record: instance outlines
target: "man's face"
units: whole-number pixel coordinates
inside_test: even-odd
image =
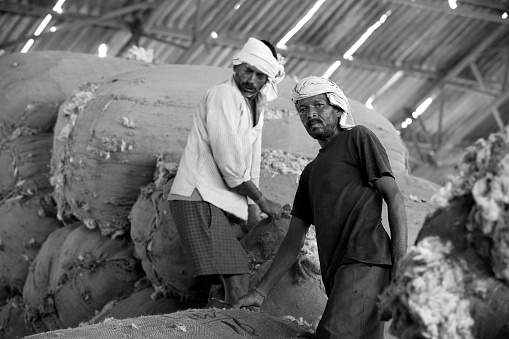
[[[251,98],[257,95],[268,79],[268,76],[264,73],[258,70],[257,68],[246,63],[234,66],[234,80],[242,95],[248,98]]]
[[[325,94],[322,94],[299,100],[296,105],[301,120],[309,135],[317,140],[324,141],[338,133],[338,121],[341,112],[336,108],[330,105],[328,98]]]

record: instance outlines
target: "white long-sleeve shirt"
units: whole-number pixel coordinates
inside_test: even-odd
[[[192,126],[169,197],[170,200],[189,200],[189,197],[197,195],[193,191],[197,190],[202,199],[246,221],[248,214],[248,198],[238,194],[230,189],[250,180],[258,187],[259,183],[261,154],[261,144],[263,121],[263,104],[259,95],[256,99],[259,113],[257,124],[253,126],[252,113],[246,100],[239,90],[233,78],[225,82],[211,87],[199,104],[194,114]]]

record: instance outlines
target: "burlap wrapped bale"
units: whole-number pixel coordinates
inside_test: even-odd
[[[50,272],[40,273],[40,277],[49,276],[50,282],[46,295],[36,296],[35,300],[40,299],[45,300],[41,311],[46,312],[41,319],[45,326],[63,328],[77,325],[81,322],[88,320],[108,302],[113,298],[128,295],[134,290],[134,285],[143,275],[139,262],[133,256],[132,244],[129,239],[103,237],[98,229],[92,230],[81,224],[68,234],[59,249],[59,255],[52,265],[42,265],[41,269],[48,268]],[[52,240],[61,241],[60,234]],[[54,308],[49,307],[53,304]]]
[[[199,309],[201,310],[187,310],[164,315],[149,316],[122,320],[113,320],[98,324],[90,325],[72,329],[68,329],[29,336],[25,339],[41,339],[48,338],[71,339],[80,338],[84,339],[109,338],[142,338],[165,339],[172,338],[207,339],[234,339],[246,337],[273,338],[312,338],[306,330],[293,322],[268,315],[264,313],[239,310]]]
[[[0,204],[0,286],[3,286],[8,291],[7,295],[11,295],[14,293],[21,293],[27,276],[30,264],[36,256],[40,248],[50,234],[62,225],[55,216],[56,211],[53,202],[49,196],[40,195],[28,196],[19,195],[15,196]]]
[[[18,339],[35,333],[33,329],[30,324],[25,322],[24,312],[22,299],[18,296],[19,297],[14,297],[8,300],[7,304],[0,310],[0,338],[5,339]]]
[[[42,193],[52,190],[49,180],[49,168],[53,138],[52,133],[42,133],[34,135],[21,136],[8,142],[4,141],[0,146],[0,178],[0,202],[9,195],[17,195],[23,192],[27,194]]]
[[[173,181],[167,177],[162,177],[142,189],[141,193],[133,207],[130,214],[131,226],[131,237],[134,243],[136,257],[140,259],[145,273],[158,293],[166,297],[177,296],[190,300],[205,300],[208,292],[208,286],[202,286],[196,281],[188,268],[186,259],[177,229],[172,217],[167,198]],[[171,178],[176,174],[172,173]]]
[[[113,58],[98,58],[94,55],[59,51],[38,51],[29,53],[16,53],[6,54],[0,57],[0,140],[24,131],[52,132],[57,117],[58,107],[77,87],[83,83],[91,81],[99,81],[108,76],[139,68],[144,68],[149,65],[143,62]]]
[[[56,306],[52,297],[52,292],[50,286],[52,278],[56,276],[56,272],[62,246],[65,240],[71,232],[82,224],[78,222],[57,229],[50,234],[40,249],[35,259],[30,266],[28,275],[25,282],[23,290],[23,301],[26,312],[26,319],[36,330],[36,332],[43,332],[49,330],[55,330],[64,327],[59,320]]]
[[[87,322],[89,324],[99,323],[109,319],[121,319],[132,318],[142,316],[165,314],[172,313],[183,310],[193,308],[199,308],[204,305],[200,302],[185,300],[178,297],[165,297],[158,293],[151,287],[146,287],[133,293],[125,299],[118,300],[114,300],[105,305],[102,311]]]

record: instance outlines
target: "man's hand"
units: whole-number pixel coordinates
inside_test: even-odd
[[[254,306],[257,307],[261,307],[262,304],[264,300],[264,298],[259,294],[255,291],[253,291],[247,294],[246,294],[240,298],[233,304],[233,308],[240,309],[238,308]]]
[[[247,227],[248,231],[250,230],[258,224],[261,220],[260,214],[257,205],[253,204],[249,205],[248,206],[248,214]]]
[[[277,220],[281,217],[282,209],[282,205],[278,203],[265,198],[266,197],[262,197],[258,202],[258,205],[261,211],[266,214],[273,220]]]

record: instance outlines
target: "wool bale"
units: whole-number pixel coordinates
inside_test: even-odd
[[[58,246],[58,256],[48,248],[40,256],[53,257],[53,262],[38,262],[33,272],[39,274],[34,278],[42,278],[39,282],[35,281],[36,285],[46,289],[35,294],[27,295],[28,310],[33,312],[29,314],[34,324],[42,325],[43,330],[76,326],[80,323],[89,319],[107,303],[114,298],[130,294],[134,289],[135,282],[144,276],[138,262],[133,256],[132,244],[129,239],[103,237],[99,229],[91,230],[81,223],[69,232],[57,233],[52,238],[53,245]]]
[[[9,137],[14,133],[34,131],[38,133],[52,132],[57,117],[58,107],[77,87],[83,83],[91,81],[99,81],[108,76],[134,69],[148,67],[146,63],[138,61],[115,58],[99,58],[90,54],[56,51],[37,51],[29,53],[12,53],[3,55],[0,60],[0,140]]]
[[[173,313],[179,311],[192,308],[200,308],[204,303],[194,301],[184,300],[178,297],[165,297],[160,294],[152,287],[147,287],[137,291],[134,291],[131,295],[124,299],[118,300],[114,300],[106,304],[102,311],[91,319],[86,324],[100,323],[108,319],[123,319],[143,316],[163,314]]]
[[[246,337],[277,338],[313,338],[304,328],[291,321],[282,319],[260,312],[252,312],[244,310],[193,309],[162,315],[147,316],[127,319],[106,321],[100,324],[94,324],[72,329],[67,329],[28,336],[26,339],[40,339],[57,337],[61,339],[73,338],[93,339],[106,337],[111,338],[145,338],[149,337],[155,339],[169,338],[234,339]]]
[[[290,206],[286,204],[286,208],[279,220],[273,220],[263,219],[247,233],[248,234],[239,241],[248,254],[250,265],[253,268],[266,262],[274,257],[288,230],[290,218]]]
[[[21,293],[27,276],[30,264],[36,256],[40,248],[50,234],[62,225],[57,219],[55,207],[51,198],[47,195],[35,195],[31,196],[19,195],[10,198],[4,201],[0,205],[0,286],[4,286],[8,291],[7,295],[11,295],[14,293]]]
[[[45,192],[52,190],[49,180],[49,168],[53,138],[52,133],[39,133],[41,134],[22,136],[18,137],[9,142],[5,141],[0,145],[0,177],[0,202],[5,195],[12,194],[19,194],[22,192],[28,193]]]
[[[268,294],[260,310],[268,314],[279,317],[286,317],[297,320],[302,324],[315,331],[327,303],[327,298],[321,278],[319,266],[313,260],[301,254],[290,270],[283,275],[283,276]],[[267,271],[272,263],[272,260],[268,260],[264,264],[257,268],[253,276],[250,281],[250,286],[255,286]]]
[[[33,329],[29,324],[25,322],[24,318],[24,314],[23,303],[21,297],[17,296],[12,298],[8,300],[7,304],[0,310],[0,338],[5,339],[15,339],[22,338],[31,334],[35,333]]]
[[[52,278],[56,275],[56,271],[61,249],[64,242],[71,232],[75,230],[82,223],[77,222],[57,229],[51,233],[43,244],[30,266],[28,275],[23,288],[23,301],[26,312],[26,318],[38,332],[43,332],[49,330],[55,330],[64,327],[59,320],[58,315],[54,301],[51,296],[53,291],[50,288]]]
[[[208,286],[199,285],[188,268],[186,258],[177,229],[172,217],[167,198],[173,180],[166,180],[152,183],[143,188],[139,197],[132,209],[130,217],[131,223],[131,238],[133,239],[136,257],[140,259],[147,278],[151,281],[158,293],[166,297],[177,296],[192,300],[204,300],[208,292]]]
[[[123,234],[129,227],[128,214],[138,195],[140,188],[150,183],[156,163],[157,155],[166,154],[173,158],[174,163],[178,163],[189,132],[194,108],[207,88],[199,79],[218,78],[218,74],[223,74],[224,70],[210,67],[187,67],[173,65],[146,69],[141,72],[129,72],[112,78],[91,93],[92,97],[81,112],[74,117],[75,123],[64,142],[64,151],[54,163],[58,164],[58,168],[54,171],[55,181],[62,184],[55,186],[55,196],[62,214],[73,214],[90,227],[99,227],[105,235]]]

